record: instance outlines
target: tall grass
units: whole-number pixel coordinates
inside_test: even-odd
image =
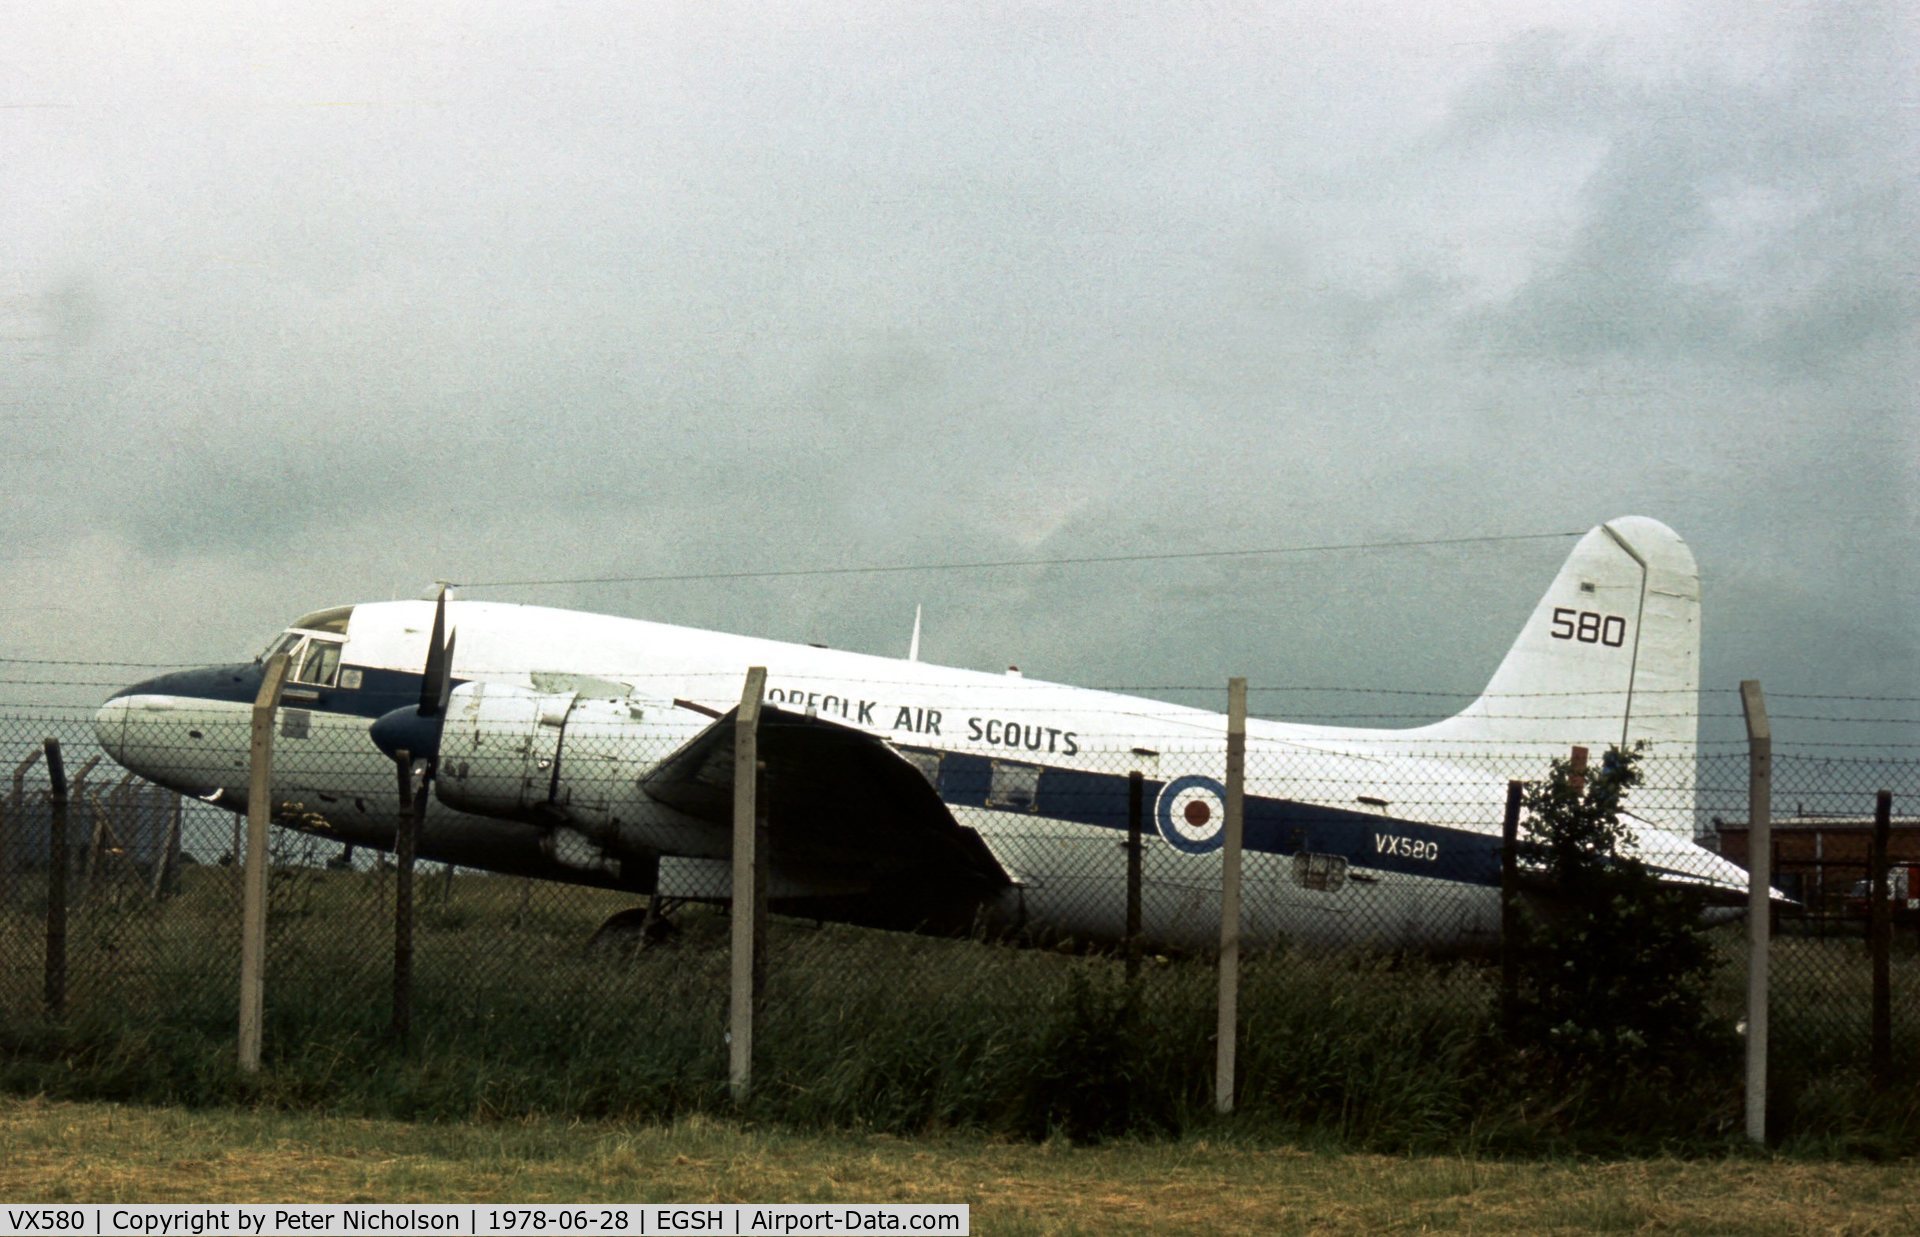
[[[795,1127],[986,1131],[1027,1138],[1171,1134],[1195,1129],[1376,1148],[1458,1150],[1717,1145],[1738,1130],[1738,1053],[1691,1078],[1640,1076],[1630,1060],[1606,1077],[1541,1083],[1497,1033],[1497,973],[1475,964],[1292,951],[1249,959],[1243,974],[1238,1114],[1227,1128],[1212,1114],[1215,972],[1203,962],[1151,960],[1133,983],[1114,959],[775,921],[750,1115]],[[448,887],[433,873],[420,880],[411,1043],[391,1039],[391,877],[377,872],[290,871],[273,883],[264,1070],[250,1077],[234,1068],[238,905],[231,871],[190,868],[177,899],[95,898],[73,919],[71,1009],[60,1021],[42,1015],[39,987],[44,934],[31,897],[0,913],[0,1087],[20,1093],[189,1105],[247,1104],[341,1114],[456,1120],[551,1115],[650,1119],[733,1110],[726,1088],[726,918],[689,907],[675,941],[638,950],[586,948],[593,927],[627,898],[463,873]],[[1784,1046],[1780,1135],[1890,1152],[1920,1148],[1920,1099],[1874,1093],[1863,1075],[1864,1004],[1857,1052],[1841,1051],[1812,1018],[1853,1002],[1860,963],[1824,1002],[1789,984],[1776,1008],[1775,1042]],[[1730,964],[1716,999],[1736,1018],[1741,978]],[[1902,956],[1899,984],[1920,984],[1920,960]],[[1909,1057],[1920,1034],[1909,1017],[1898,1027]],[[1804,986],[1816,966],[1778,972]]]

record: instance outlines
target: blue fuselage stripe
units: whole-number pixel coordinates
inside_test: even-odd
[[[1501,842],[1498,833],[1388,817],[1381,814],[1285,799],[1246,797],[1243,846],[1248,852],[1287,856],[1306,853],[1339,855],[1353,866],[1478,885],[1499,884]],[[1129,827],[1129,775],[1040,765],[1032,816],[1124,833]],[[314,693],[314,699],[285,699],[285,706],[372,720],[400,707],[418,704],[423,676],[416,672],[344,665],[341,672],[358,671],[361,685],[354,689],[290,684],[294,690]],[[115,695],[168,695],[249,704],[256,698],[264,671],[259,663],[174,672],[144,681]],[[941,759],[936,791],[948,806],[1011,813],[1017,810],[989,801],[995,757],[915,746]],[[1143,833],[1157,836],[1154,808],[1167,780],[1149,778],[1145,780]]]
[[[1281,856],[1309,853],[1339,855],[1355,866],[1480,885],[1499,884],[1501,839],[1498,834],[1389,817],[1378,814],[1298,801],[1252,796],[1245,797],[1244,850]],[[1033,816],[1123,832],[1129,828],[1129,776],[1043,765],[1034,799]],[[937,791],[948,806],[1009,812],[1015,809],[988,802],[994,758],[963,752],[942,752]],[[1155,806],[1166,780],[1144,779],[1143,834],[1156,835]]]
[[[282,705],[373,720],[399,707],[418,704],[424,675],[414,672],[348,665],[340,666],[341,678],[356,671],[361,677],[358,689],[289,682],[284,690]],[[257,696],[264,674],[263,664],[254,663],[176,671],[137,683],[114,694],[114,698],[136,695],[167,695],[251,705]],[[452,687],[467,681],[455,677]]]

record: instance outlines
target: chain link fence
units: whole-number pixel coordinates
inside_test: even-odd
[[[1198,1109],[1212,1059],[1226,753],[1219,742],[1145,741],[1076,752],[1071,770],[1024,749],[1001,759],[902,744],[905,761],[872,793],[803,745],[772,761],[766,779],[811,806],[769,827],[771,905],[755,1086],[784,1116],[909,1128],[965,1123],[1042,1129],[1111,1070],[1162,1072]],[[394,1048],[396,836],[403,814],[394,765],[367,743],[366,720],[281,710],[269,886],[266,1043],[269,1072],[290,1103],[388,1078],[404,1111],[488,1112],[660,1113],[725,1102],[728,981],[727,834],[695,826],[731,801],[715,755],[668,784],[647,778],[706,723],[651,744],[569,738],[567,817],[543,828],[445,811],[542,794],[448,745],[419,840],[410,937],[410,1048]],[[1466,1061],[1498,1029],[1505,785],[1546,775],[1540,753],[1406,753],[1388,777],[1378,761],[1330,750],[1255,748],[1247,760],[1240,1100],[1243,1111],[1334,1115],[1343,1131],[1365,1133],[1460,1118],[1421,1083],[1438,1056]],[[13,768],[0,808],[0,1016],[18,1080],[52,1024],[115,1029],[106,1069],[212,1070],[181,1043],[231,1043],[239,965],[244,833],[233,810],[125,775],[71,710],[0,715],[0,754]],[[1920,1051],[1920,759],[1840,759],[1782,744],[1775,754],[1773,1038],[1775,1057],[1803,1074],[1865,1071],[1875,1010],[1868,845],[1877,791],[1890,790],[1891,1047],[1909,1077]],[[1747,807],[1746,752],[1726,745],[1681,761],[1650,754],[1628,808],[1687,825],[1641,830],[1647,861],[1707,883],[1720,964],[1713,999],[1730,1027],[1745,1011],[1741,870]],[[245,786],[232,755],[246,748],[242,720],[195,725],[178,761],[204,760],[209,785]],[[633,823],[662,800],[676,812],[645,818],[653,840],[677,820],[686,834],[664,859],[634,844]],[[44,738],[61,742],[70,785],[62,822],[41,753]],[[1147,1127],[1178,1124],[1177,1101],[1159,1099],[1121,1117]],[[937,794],[959,829],[927,829],[922,808]],[[919,813],[910,845],[889,843],[896,819]],[[459,1067],[404,1068],[425,1052]]]

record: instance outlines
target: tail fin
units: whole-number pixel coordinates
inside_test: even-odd
[[[1483,753],[1564,755],[1574,745],[1600,749],[1646,741],[1659,769],[1649,769],[1649,785],[1669,806],[1652,812],[1637,803],[1636,812],[1675,828],[1692,829],[1692,785],[1698,726],[1700,592],[1697,565],[1685,542],[1667,526],[1645,517],[1623,517],[1595,527],[1578,543],[1479,699],[1456,716],[1413,733],[1444,747],[1458,743]],[[1685,769],[1684,809],[1675,785]]]

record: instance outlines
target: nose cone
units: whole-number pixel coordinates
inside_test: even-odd
[[[422,717],[417,707],[409,705],[384,714],[371,725],[369,733],[376,746],[391,759],[403,751],[416,758],[436,758],[444,719],[440,716]]]
[[[96,713],[94,719],[94,731],[99,745],[116,763],[125,764],[125,748],[126,728],[131,707],[125,692],[107,701]]]
[[[164,783],[176,757],[184,755],[183,740],[178,732],[198,723],[186,719],[194,710],[217,709],[233,703],[250,703],[257,693],[264,671],[259,664],[240,664],[180,670],[150,678],[121,689],[98,709],[94,718],[95,737],[104,751],[124,768]]]

